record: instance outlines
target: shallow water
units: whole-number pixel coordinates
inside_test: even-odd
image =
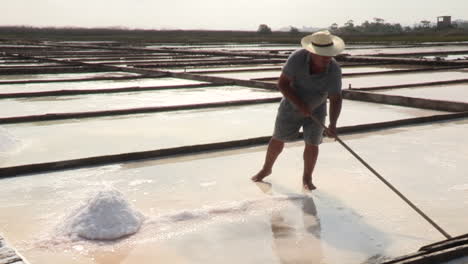
[[[241,100],[267,98],[277,97],[282,96],[277,92],[237,86],[222,86],[216,87],[181,89],[138,92],[124,93],[94,94],[71,96],[61,96],[30,98],[6,99],[0,100],[0,106],[3,110],[0,114],[0,118],[17,116],[34,115],[41,115],[49,113],[62,113],[92,111],[98,111],[122,109],[165,106],[206,103],[221,101]]]
[[[456,85],[430,86],[424,87],[420,87],[406,88],[383,90],[379,91],[375,91],[375,93],[385,94],[392,95],[396,95],[412,97],[429,99],[468,103],[468,93],[467,84],[458,84]]]
[[[167,159],[151,160],[25,176],[0,180],[0,233],[33,264],[74,263],[78,264],[151,263],[328,263],[373,263],[386,258],[414,252],[422,246],[445,238],[391,192],[337,143],[325,139],[314,175],[314,182],[319,189],[311,193],[304,193],[301,184],[303,142],[287,144],[266,184],[253,184],[249,179],[259,168],[264,158],[265,146]],[[0,140],[14,138],[19,147],[0,157],[0,166],[6,166],[206,143],[270,135],[277,103],[250,106],[100,118],[18,124],[2,126]],[[465,118],[454,121],[407,127],[343,136],[343,140],[452,236],[467,233],[468,182],[465,176],[468,170],[466,161],[468,122]],[[146,216],[146,221],[136,235],[114,242],[94,242],[70,239],[57,229],[67,213],[92,193],[109,186],[117,188]],[[345,100],[339,126],[362,124],[436,114],[441,112]],[[157,98],[117,98],[107,101],[98,96],[74,97],[71,101],[56,102],[37,100],[5,100],[4,110],[11,107],[14,113],[26,103],[30,108],[44,109],[75,102],[68,110],[83,106],[128,106],[153,99],[163,104],[176,95],[167,90],[165,99]],[[32,91],[68,89],[92,89],[144,85],[173,85],[199,82],[165,78],[143,81],[93,82],[8,86],[1,87],[3,91]],[[366,87],[426,81],[433,81],[467,77],[459,72],[447,73],[431,73],[344,79],[355,87]],[[384,91],[432,97],[447,100],[455,93],[464,99],[463,85]],[[365,50],[354,49],[355,53],[401,52],[397,49],[367,46]],[[407,51],[439,49],[435,47],[424,47]],[[443,49],[467,48],[454,45]]]
[[[44,63],[34,62],[30,62],[24,61],[26,62],[10,63],[9,63],[1,65],[0,69],[12,67],[21,67],[38,66],[36,67],[45,66],[59,66],[62,64],[56,63]],[[1,64],[4,61],[0,61]]]
[[[408,47],[394,47],[392,48],[384,47],[368,49],[352,49],[346,50],[343,52],[352,55],[376,55],[380,53],[385,54],[409,53],[426,52],[435,52],[460,51],[464,51],[468,50],[468,44],[466,45],[448,45],[432,46]]]
[[[85,81],[81,82],[70,82],[48,83],[36,83],[24,84],[4,85],[0,85],[1,91],[3,93],[11,93],[32,92],[51,91],[61,90],[94,89],[118,88],[125,87],[136,87],[138,86],[143,87],[154,86],[175,85],[196,84],[202,82],[172,78],[146,78],[144,79],[122,80]]]
[[[352,88],[362,88],[394,85],[413,84],[425,82],[432,82],[453,80],[462,79],[468,79],[468,72],[458,71],[435,71],[433,72],[409,73],[402,74],[382,75],[363,76],[349,77],[343,77],[343,84],[342,88],[347,89],[351,85]]]
[[[132,76],[136,76],[139,74],[120,72],[99,72],[95,73],[68,73],[46,74],[28,74],[6,75],[0,75],[0,81],[6,81],[27,80],[45,80],[68,79],[88,78],[103,77],[113,77]]]
[[[276,70],[266,71],[247,72],[229,73],[209,73],[205,75],[212,76],[223,77],[227,78],[242,79],[246,80],[258,78],[268,78],[270,77],[275,78],[279,78],[280,74],[281,74],[281,70],[275,69]],[[400,66],[382,66],[378,67],[342,67],[342,73],[364,73],[373,72],[388,71],[397,70],[408,69],[408,67]]]
[[[422,58],[431,59],[435,59],[440,58],[444,60],[468,60],[468,53],[466,54],[448,55],[429,56],[425,56]]]
[[[11,166],[25,164],[121,153],[150,150],[243,139],[271,135],[278,103],[245,106],[206,109],[108,117],[14,124],[3,126],[10,134],[18,138],[22,145],[21,151],[9,154],[0,159],[0,166]],[[344,101],[343,109],[338,126],[345,126],[387,121],[437,114],[442,112],[411,108],[353,101]]]

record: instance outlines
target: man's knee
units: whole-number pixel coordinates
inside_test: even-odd
[[[282,151],[283,148],[285,143],[284,142],[284,141],[277,139],[273,137],[270,139],[269,146],[272,148],[277,151]]]
[[[319,148],[319,145],[307,143],[305,145],[305,151],[308,152],[318,152]]]

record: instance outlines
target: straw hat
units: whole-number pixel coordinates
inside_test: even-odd
[[[345,42],[340,38],[331,34],[327,29],[323,31],[319,31],[310,35],[308,35],[302,38],[301,43],[302,47],[312,53],[323,56],[335,56],[342,52],[345,48]]]

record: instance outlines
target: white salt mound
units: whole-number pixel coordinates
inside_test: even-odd
[[[78,236],[82,238],[93,240],[113,240],[136,233],[139,229],[142,223],[144,218],[142,214],[133,209],[120,192],[114,189],[100,191],[83,205],[72,212],[65,220],[65,228],[67,233],[71,236]]]

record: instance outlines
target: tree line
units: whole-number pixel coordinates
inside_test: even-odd
[[[450,26],[442,28],[438,27],[437,24],[427,20],[423,20],[413,26],[403,26],[399,23],[389,23],[381,18],[373,18],[373,21],[365,21],[358,26],[353,20],[349,20],[341,26],[336,23],[334,23],[327,28],[335,34],[388,34],[409,33],[432,32],[437,32],[450,30],[453,31],[468,31],[468,21],[464,20],[454,20]],[[271,34],[272,32],[271,28],[266,24],[260,24],[257,30],[258,34]],[[299,29],[295,27],[291,26],[289,32],[293,34],[299,33]]]

